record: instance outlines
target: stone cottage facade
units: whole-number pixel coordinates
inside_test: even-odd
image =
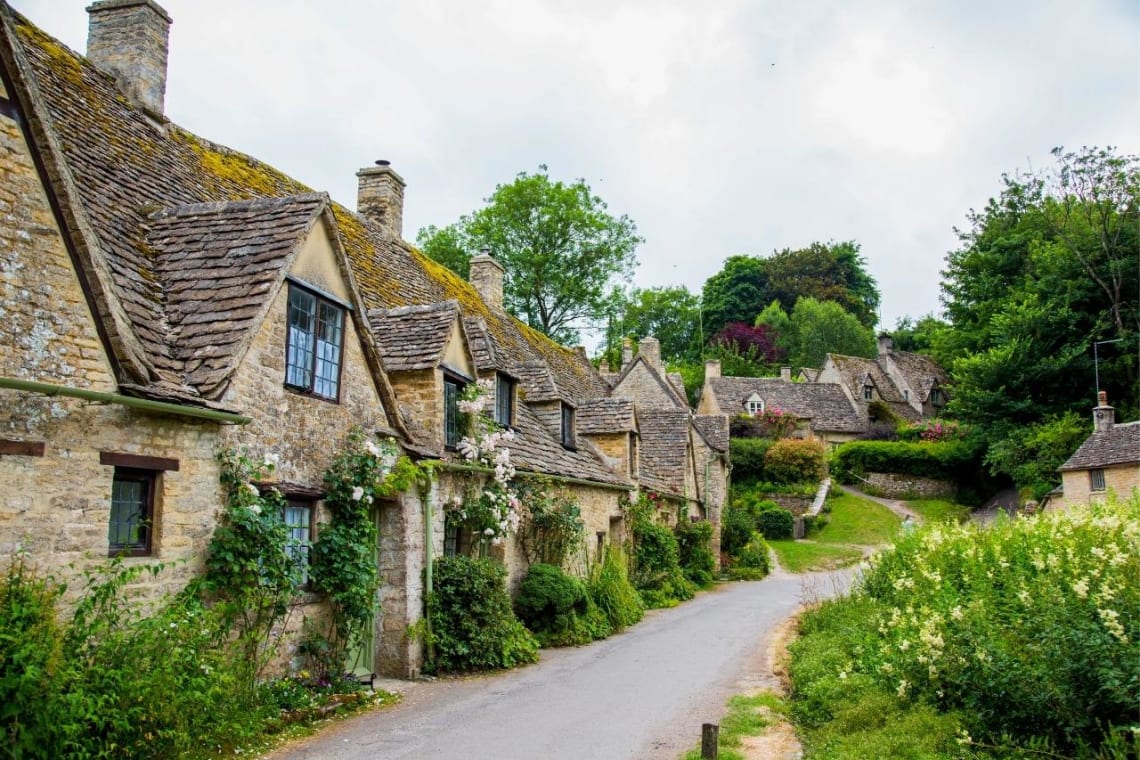
[[[467,283],[402,241],[403,180],[385,161],[360,171],[356,213],[260,162],[184,131],[163,116],[169,16],[151,0],[104,0],[91,5],[88,56],[75,54],[0,2],[0,331],[0,551],[25,551],[30,561],[66,574],[118,554],[128,563],[180,562],[137,591],[143,598],[177,590],[199,571],[222,505],[217,454],[231,448],[277,464],[270,483],[289,498],[288,518],[314,532],[324,520],[322,474],[352,428],[395,441],[413,458],[438,462],[432,485],[376,506],[381,606],[363,668],[407,677],[419,671],[422,652],[406,631],[422,617],[426,564],[456,546],[444,507],[488,476],[465,463],[455,443],[455,395],[474,381],[493,388],[486,414],[513,433],[512,458],[521,478],[540,478],[579,501],[590,541],[573,561],[582,569],[604,543],[622,539],[625,499],[642,487],[675,495],[688,511],[719,521],[726,476],[727,427],[691,416],[680,397],[666,415],[611,387],[580,351],[559,346],[510,317],[502,308],[502,268],[487,256],[475,260]],[[509,543],[497,551],[516,581],[526,569],[517,546]],[[319,603],[300,595],[303,614],[319,614]]]
[[[1115,409],[1108,404],[1106,393],[1100,392],[1098,396],[1098,406],[1093,409],[1094,428],[1092,433],[1060,468],[1062,479],[1062,493],[1059,498],[1050,498],[1050,507],[1063,508],[1103,501],[1110,493],[1125,499],[1140,489],[1140,421],[1115,423]]]

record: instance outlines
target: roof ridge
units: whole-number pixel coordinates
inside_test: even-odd
[[[164,207],[147,215],[147,220],[156,221],[178,216],[219,213],[242,210],[258,210],[262,207],[269,208],[277,208],[290,203],[300,203],[316,201],[332,201],[326,192],[313,191],[294,195],[269,197],[258,197],[246,199],[190,203]]]

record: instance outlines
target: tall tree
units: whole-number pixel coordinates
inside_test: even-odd
[[[1100,341],[1121,341],[1100,349],[1100,383],[1124,420],[1136,416],[1140,402],[1138,340],[1140,336],[1140,159],[1109,149],[1085,148],[1076,153],[1055,150],[1056,166],[1028,175],[1004,175],[1000,195],[969,215],[970,228],[958,231],[962,246],[948,255],[943,277],[943,300],[950,327],[938,334],[943,351],[957,357],[950,368],[956,385],[950,410],[982,432],[993,455],[989,459],[992,469],[1018,479],[1026,473],[1007,453],[1024,444],[1025,429],[1071,411],[1085,420],[1094,400],[1093,343]],[[1017,484],[1038,490],[1042,483],[1021,483]]]
[[[778,300],[786,311],[792,312],[799,297],[809,297],[819,301],[833,301],[855,316],[866,327],[875,327],[880,298],[876,282],[866,270],[866,262],[856,241],[824,243],[815,242],[803,249],[784,249],[765,259],[764,264],[773,297]]]
[[[726,260],[721,270],[710,277],[703,286],[702,302],[706,335],[713,335],[720,332],[729,322],[740,322],[752,324],[759,313],[772,299],[763,259],[754,256],[734,255]]]
[[[647,336],[654,336],[660,341],[662,357],[666,362],[690,362],[699,360],[702,346],[700,305],[697,297],[683,285],[632,290],[621,305],[617,325],[620,334],[638,339]]]
[[[875,337],[872,329],[864,325],[853,315],[833,301],[821,301],[808,297],[801,297],[797,301],[790,317],[793,347],[790,359],[793,366],[804,367],[820,367],[823,363],[827,353],[834,353],[872,358],[876,355],[877,349]]]
[[[551,180],[543,164],[535,174],[520,173],[512,183],[496,186],[486,206],[445,227],[426,226],[417,236],[417,242],[426,254],[465,277],[472,254],[488,250],[505,268],[504,301],[507,309],[534,328],[561,342],[571,342],[577,338],[576,322],[600,316],[612,284],[629,281],[637,262],[635,252],[643,239],[637,235],[636,224],[625,215],[614,217],[582,178],[570,184]]]

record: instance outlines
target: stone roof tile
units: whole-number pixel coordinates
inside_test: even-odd
[[[747,409],[746,403],[753,394],[757,394],[765,403],[766,407],[775,407],[785,412],[790,412],[799,418],[811,420],[812,429],[819,432],[861,432],[865,427],[863,421],[839,385],[832,383],[795,383],[777,378],[757,378],[721,377],[708,380],[721,411],[731,415],[745,413]]]
[[[616,398],[589,399],[580,403],[576,410],[576,423],[578,432],[582,434],[602,434],[636,432],[637,427],[634,404],[631,400]]]
[[[686,410],[657,408],[648,411],[639,416],[641,466],[640,471],[641,479],[653,489],[683,496],[685,487],[685,469],[691,415]]]
[[[725,452],[729,451],[729,415],[719,414],[717,415],[696,415],[693,419],[694,426],[710,446],[717,451]]]
[[[1109,467],[1119,465],[1132,464],[1140,462],[1140,420],[1136,422],[1117,424],[1107,431],[1094,432],[1086,439],[1072,456],[1060,467],[1060,471],[1067,471]]]
[[[448,301],[443,303],[369,310],[367,317],[386,372],[414,371],[439,367],[458,314],[456,301]]]

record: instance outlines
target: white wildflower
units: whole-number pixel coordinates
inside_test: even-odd
[[[353,488],[351,497],[353,501],[360,501],[364,494],[364,490],[362,486],[357,486]]]
[[[1087,578],[1081,578],[1080,580],[1073,584],[1073,590],[1080,599],[1087,598],[1088,592],[1088,582]]]

